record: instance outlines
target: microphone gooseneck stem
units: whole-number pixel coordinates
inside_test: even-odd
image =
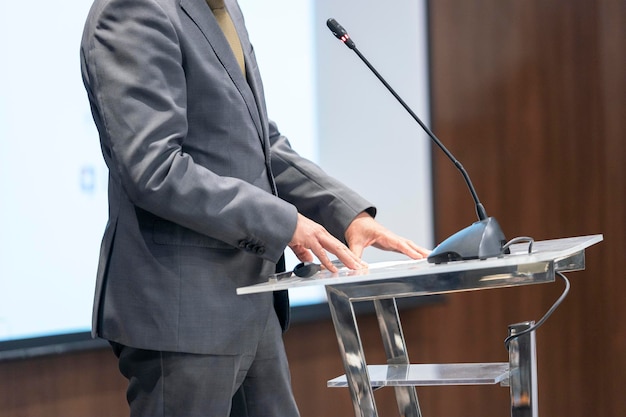
[[[421,120],[395,91],[358,49],[343,27],[332,18],[327,20],[327,25],[333,34],[347,46],[354,51],[357,55],[388,90],[428,135],[433,141],[453,163],[461,173],[469,189],[476,206],[476,209],[479,220],[484,220],[488,218],[486,211],[479,199],[472,182],[467,172],[463,166],[442,143],[431,130],[429,127],[424,124]]]
[[[495,218],[488,217],[484,207],[481,203],[467,172],[462,165],[423,122],[419,118],[378,72],[360,52],[353,41],[343,27],[335,20],[331,18],[327,20],[327,25],[331,32],[349,48],[353,50],[371,71],[422,128],[432,140],[444,153],[461,173],[471,193],[479,220],[468,227],[461,230],[447,238],[436,247],[427,258],[427,262],[437,264],[455,261],[478,259],[484,259],[501,256],[510,253],[509,248],[504,246],[506,241],[504,234]]]
[[[476,205],[476,213],[478,216],[479,220],[484,220],[488,217],[484,207],[478,198],[478,195],[467,172],[463,166],[428,127],[422,121],[408,105],[380,74],[355,45],[351,48],[365,64],[374,74],[378,79],[387,89],[422,128],[435,143],[452,162],[462,174],[473,198]]]
[[[388,83],[365,57],[361,53],[355,45],[352,49],[396,99],[412,117],[423,129],[433,141],[453,163],[461,173],[469,189],[473,199],[476,205],[476,209],[479,220],[484,220],[488,218],[485,208],[480,201],[470,178],[467,172],[463,166],[436,136],[427,125],[424,124],[421,120],[405,102]]]

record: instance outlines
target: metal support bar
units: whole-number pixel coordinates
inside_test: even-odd
[[[531,331],[512,339],[509,344],[509,358],[510,372],[509,377],[511,404],[511,417],[538,417],[538,401],[537,370],[536,349],[535,332]],[[520,333],[534,325],[533,321],[509,325],[509,336],[513,336]]]
[[[390,365],[409,365],[409,360],[398,311],[395,298],[374,300],[377,317],[387,357],[387,363]],[[398,386],[394,388],[399,412],[401,417],[422,417],[418,399],[415,387],[409,386]]]
[[[374,398],[358,328],[355,314],[352,304],[346,295],[334,288],[326,286],[327,297],[344,366],[349,389],[356,417],[378,417]]]

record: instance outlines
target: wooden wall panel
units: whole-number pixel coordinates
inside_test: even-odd
[[[539,414],[553,417],[626,416],[626,404],[622,383],[626,368],[626,279],[623,259],[626,252],[626,125],[626,3],[622,0],[468,0],[438,0],[430,2],[432,67],[433,129],[470,173],[489,214],[497,218],[509,238],[528,234],[538,240],[603,232],[605,241],[587,251],[587,270],[570,274],[572,289],[566,301],[537,333],[539,370]],[[506,361],[507,355],[503,343],[508,323],[540,318],[562,292],[561,282],[531,287],[451,295],[442,302],[403,312],[403,324],[412,362]],[[118,374],[113,356],[106,349],[86,352],[0,363],[0,417],[101,417],[127,414],[124,396],[125,382]],[[343,373],[332,325],[328,320],[292,326],[285,339],[291,364],[294,389],[303,417],[352,416],[352,406],[346,390],[325,388],[326,380]],[[424,416],[464,417],[474,415],[492,417],[508,415],[508,389],[496,387],[418,388]],[[476,220],[468,191],[455,169],[435,150],[436,226],[438,241]],[[384,357],[376,322],[371,315],[359,321],[369,362],[380,362]],[[384,389],[375,392],[381,416],[397,416],[393,391]]]
[[[118,372],[115,356],[108,350],[95,350],[69,354],[47,356],[25,360],[18,360],[7,362],[0,362],[0,417],[99,417],[122,416],[128,414],[125,402],[125,380]]]
[[[469,170],[488,212],[498,219],[508,237],[527,235],[540,239],[599,233],[603,233],[606,241],[588,251],[587,271],[571,274],[572,291],[564,304],[538,333],[540,414],[553,416],[626,415],[626,404],[615,378],[626,371],[624,356],[626,282],[622,271],[626,229],[624,222],[626,186],[623,165],[626,161],[624,118],[626,107],[626,90],[624,72],[626,3],[615,1],[536,1],[518,2],[489,0],[465,2],[431,1],[433,114],[434,129]],[[457,355],[465,350],[454,341],[475,338],[485,353],[495,341],[490,336],[513,320],[538,319],[559,295],[561,283],[542,287],[450,298],[446,313],[455,325],[455,336],[438,336],[440,356]],[[442,157],[437,154],[435,170],[438,238],[443,238],[473,221],[467,214],[467,192],[458,175]],[[442,394],[430,391],[423,401],[444,416],[462,416],[468,414]],[[428,327],[437,313],[423,312],[415,318],[425,337],[433,337],[441,330]],[[476,312],[477,321],[488,316],[495,326],[471,328],[467,313]],[[502,415],[486,400],[481,407],[487,415]],[[466,399],[461,387],[453,395]]]

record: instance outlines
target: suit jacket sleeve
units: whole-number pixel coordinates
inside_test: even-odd
[[[374,206],[354,191],[336,179],[325,173],[320,167],[297,154],[291,147],[286,137],[280,134],[275,123],[270,122],[270,141],[272,145],[272,168],[274,173],[279,195],[283,199],[295,205],[300,213],[323,225],[330,233],[341,241],[345,242],[345,230],[354,218],[361,212],[366,211],[373,216],[377,214]]]

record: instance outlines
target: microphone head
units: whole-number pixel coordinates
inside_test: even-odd
[[[351,39],[346,30],[333,18],[329,18],[327,21],[327,26],[331,31],[335,37],[336,37],[349,47],[351,49],[355,49],[355,43]]]

